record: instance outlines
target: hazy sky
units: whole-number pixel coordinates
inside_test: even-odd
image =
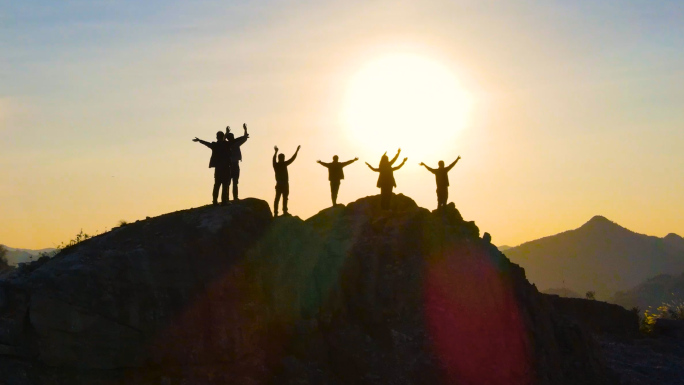
[[[242,122],[248,122],[251,138],[243,147],[241,194],[273,201],[275,180],[270,162],[275,144],[289,157],[300,143],[303,149],[290,168],[290,212],[305,219],[331,204],[326,170],[314,162],[339,155],[342,161],[359,156],[362,160],[346,168],[339,199],[343,204],[377,192],[376,177],[362,162],[377,164],[384,150],[393,154],[399,144],[409,163],[396,173],[397,189],[431,210],[436,204],[434,177],[417,164],[463,158],[450,174],[450,196],[467,220],[473,220],[499,244],[512,245],[577,227],[598,213],[637,232],[663,236],[672,231],[684,236],[684,4],[680,1],[551,1],[544,2],[432,1],[289,2],[285,1],[0,1],[0,243],[23,248],[51,247],[70,239],[81,229],[89,233],[102,232],[123,219],[129,221],[210,203],[213,172],[207,168],[210,151],[191,140],[195,135],[209,141],[228,124],[239,134]],[[422,115],[401,104],[390,117],[397,90],[425,102],[425,109],[440,108],[440,95],[411,87],[427,77],[467,95],[463,105],[452,105],[461,123],[441,120],[439,113]],[[432,64],[388,86],[387,99],[378,89],[358,90],[358,78],[374,64],[395,56]],[[350,117],[350,106],[374,104],[385,113],[368,120],[370,126]],[[410,123],[411,131],[395,126]]]

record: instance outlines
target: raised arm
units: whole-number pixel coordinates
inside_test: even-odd
[[[347,167],[345,166],[349,165],[358,160],[358,157],[355,158],[346,162],[343,162],[341,163],[342,167]]]
[[[429,171],[433,173],[435,172],[435,169],[431,168],[423,163],[422,161],[419,165],[423,166]]]
[[[196,137],[193,140],[193,142],[198,142],[210,148],[212,148],[211,143],[207,142]]]
[[[401,150],[402,149],[398,149],[398,151],[394,158],[391,160],[390,160],[389,164],[392,165],[393,165],[398,158],[400,154]]]
[[[294,154],[290,159],[286,161],[286,164],[289,165],[295,160],[299,151],[301,147],[301,145],[300,144],[297,148],[296,152]]]
[[[404,158],[404,159],[400,165],[391,169],[394,171],[395,171],[399,169],[406,163],[407,159],[408,158]]]
[[[272,160],[273,167],[277,166],[276,165],[276,159],[278,152],[278,147],[276,146],[274,146],[274,150],[275,150]]]
[[[246,136],[248,136],[247,128],[246,123],[243,123],[243,128],[245,137]]]
[[[235,138],[233,143],[235,143],[232,145],[239,146],[240,146],[245,143],[249,136],[250,135],[246,134],[238,138]]]
[[[379,169],[377,169],[373,167],[369,164],[367,162],[365,163],[372,171],[379,172]]]
[[[448,166],[446,168],[447,172],[451,170],[461,158],[459,155],[456,160]]]
[[[327,168],[330,166],[330,163],[322,162],[321,160],[317,160],[317,164],[318,163],[323,166]]]

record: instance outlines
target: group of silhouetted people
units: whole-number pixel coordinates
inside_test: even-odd
[[[218,204],[218,198],[219,190],[223,187],[221,195],[221,203],[227,204],[229,200],[229,192],[231,180],[233,184],[233,199],[238,201],[238,182],[240,174],[239,163],[242,159],[240,147],[249,137],[246,124],[243,123],[244,135],[236,139],[230,131],[230,126],[226,126],[226,134],[220,131],[216,133],[217,142],[207,142],[195,137],[193,141],[198,142],[208,147],[212,150],[209,167],[215,169],[214,173],[213,202],[214,205]]]
[[[202,143],[212,150],[209,167],[214,169],[213,205],[218,204],[218,198],[219,190],[223,187],[221,198],[221,204],[228,204],[230,184],[233,183],[233,200],[238,200],[238,182],[240,174],[239,164],[242,160],[240,147],[249,137],[246,124],[243,124],[244,135],[238,138],[234,137],[228,125],[225,134],[219,130],[216,135],[217,142],[207,142],[195,137],[193,141]],[[278,208],[281,197],[283,202],[283,215],[288,215],[289,180],[288,167],[296,158],[301,147],[299,145],[291,158],[285,161],[285,154],[278,154],[278,148],[276,145],[272,161],[276,179],[274,209],[274,215],[278,217]],[[407,157],[397,166],[393,167],[400,154],[401,148],[391,161],[385,152],[381,158],[378,169],[365,162],[371,170],[379,173],[377,186],[381,191],[381,207],[386,210],[390,209],[392,193],[396,183],[394,176],[394,171],[398,170],[406,163]],[[328,163],[318,160],[317,162],[328,169],[328,179],[330,183],[331,195],[333,206],[337,205],[337,198],[341,181],[344,177],[343,168],[357,161],[358,157],[345,162],[339,162],[339,157],[335,155],[332,162]],[[448,188],[449,184],[448,173],[461,158],[460,156],[446,168],[443,161],[439,161],[438,168],[434,169],[429,167],[422,162],[420,164],[436,176],[438,208],[446,205],[448,198]]]

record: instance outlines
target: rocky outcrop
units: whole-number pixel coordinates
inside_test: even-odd
[[[576,320],[592,332],[598,334],[606,334],[614,337],[625,338],[634,338],[639,336],[639,317],[637,312],[627,310],[621,306],[600,301],[577,298],[567,298],[556,295],[544,294],[558,312]]]
[[[17,270],[0,284],[0,371],[15,384],[149,384],[193,383],[288,384],[303,383],[342,384],[614,384],[614,377],[605,369],[596,344],[581,324],[556,312],[553,304],[525,279],[525,272],[480,236],[473,222],[465,222],[453,205],[433,212],[419,207],[410,199],[398,194],[392,211],[380,211],[379,196],[364,198],[347,206],[331,207],[305,221],[295,217],[272,218],[267,203],[250,198],[227,207],[206,207],[173,213],[124,226],[70,248],[39,266]]]

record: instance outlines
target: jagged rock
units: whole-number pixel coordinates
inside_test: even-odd
[[[614,378],[604,367],[597,346],[582,325],[557,313],[552,303],[526,281],[523,270],[511,262],[491,244],[479,238],[479,230],[473,222],[465,222],[452,204],[431,213],[403,195],[396,195],[391,212],[380,210],[379,195],[324,210],[306,221],[293,217],[272,218],[267,203],[250,198],[227,207],[206,207],[182,211],[130,224],[76,245],[31,271],[15,272],[1,284],[5,300],[0,316],[0,370],[25,384],[196,383],[294,384],[303,383],[338,384],[614,384]]]

